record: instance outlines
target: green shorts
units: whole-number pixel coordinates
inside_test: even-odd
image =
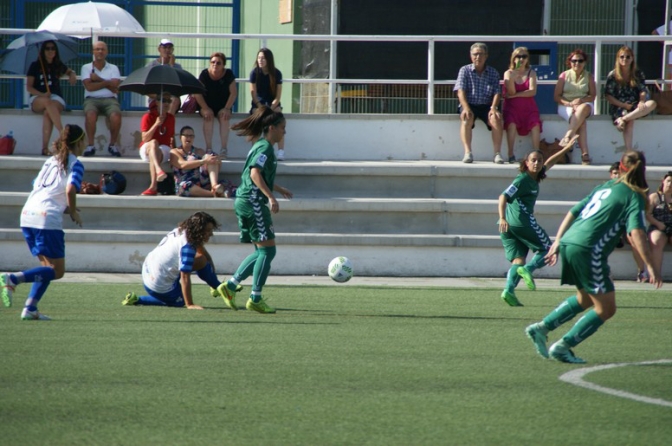
[[[506,259],[510,262],[517,258],[521,258],[525,259],[530,250],[534,252],[545,252],[551,247],[551,241],[544,229],[540,226],[536,224],[532,226],[519,227],[509,226],[507,233],[500,233],[500,237],[505,250]]]
[[[103,115],[109,118],[113,113],[122,113],[119,104],[116,98],[86,98],[83,103],[83,109],[85,113],[91,111],[95,111],[99,115]]]
[[[240,243],[261,242],[275,239],[273,224],[270,210],[266,204],[252,203],[246,198],[238,197],[234,203],[234,207],[238,222],[238,226],[240,230]]]
[[[559,250],[562,269],[561,278],[561,284],[575,285],[580,290],[584,290],[589,294],[604,294],[614,291],[614,285],[610,277],[610,268],[607,262],[607,257],[602,253],[589,248],[573,245],[565,245],[561,243]]]

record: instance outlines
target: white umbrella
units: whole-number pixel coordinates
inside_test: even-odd
[[[88,37],[80,34],[87,31],[93,38],[94,32],[102,31],[109,32],[145,32],[143,28],[135,18],[127,11],[113,4],[88,1],[83,3],[70,4],[59,7],[46,17],[43,22],[39,25],[38,30],[45,30],[67,34],[79,33],[78,37],[83,38]]]

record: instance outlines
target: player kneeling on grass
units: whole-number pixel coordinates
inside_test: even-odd
[[[80,188],[84,172],[84,165],[76,158],[82,154],[84,147],[84,130],[76,125],[69,124],[65,126],[55,147],[55,154],[46,161],[33,183],[33,188],[22,210],[20,224],[25,239],[32,254],[39,259],[42,266],[13,274],[0,274],[0,292],[5,306],[11,306],[13,291],[19,283],[33,283],[21,315],[22,320],[50,320],[47,316],[40,314],[37,309],[38,303],[46,291],[51,281],[62,278],[65,271],[65,244],[63,226],[63,213],[68,214],[75,223],[81,226],[82,222],[76,206],[76,195]]]
[[[192,292],[191,273],[196,272],[199,277],[218,292],[215,296],[220,295],[224,298],[225,304],[234,310],[238,310],[234,298],[229,299],[221,290],[227,285],[221,283],[217,278],[211,256],[204,247],[219,226],[216,220],[210,215],[204,212],[196,212],[163,238],[157,247],[148,254],[143,264],[142,272],[143,284],[149,295],[139,297],[133,292],[127,294],[121,304],[126,305],[145,305],[183,307],[202,310],[201,306],[193,304]]]
[[[648,244],[644,219],[648,188],[645,176],[646,161],[643,152],[630,152],[624,153],[620,163],[621,176],[599,186],[587,197],[573,207],[560,225],[556,238],[547,255],[549,265],[554,265],[560,256],[562,267],[561,284],[576,285],[577,293],[567,299],[541,321],[526,327],[526,334],[533,342],[538,353],[545,358],[551,357],[559,361],[569,363],[586,363],[583,359],[576,357],[571,349],[595,333],[602,324],[615,315],[616,309],[614,285],[609,275],[610,269],[607,260],[625,232],[631,236],[634,248],[639,252],[650,272],[650,282],[658,288],[662,285],[659,269],[654,266]],[[590,308],[565,335],[548,349],[546,345],[548,333]]]

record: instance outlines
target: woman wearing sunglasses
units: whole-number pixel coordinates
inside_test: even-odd
[[[582,164],[590,164],[591,160],[587,144],[587,130],[586,121],[593,113],[593,102],[596,96],[596,85],[593,75],[585,69],[587,56],[583,50],[576,49],[566,58],[566,65],[570,68],[560,75],[554,91],[554,100],[559,104],[557,113],[569,122],[569,128],[559,145],[564,146],[575,134],[579,136],[578,143],[582,153]]]
[[[527,47],[518,47],[512,52],[509,69],[504,74],[504,98],[503,106],[504,126],[507,134],[508,154],[508,163],[515,163],[514,148],[516,135],[525,136],[531,133],[532,145],[532,150],[539,150],[540,135],[542,124],[535,98],[537,90],[537,79],[536,72],[530,68],[529,53]]]
[[[57,46],[54,41],[46,41],[42,44],[37,60],[30,65],[27,74],[26,89],[30,95],[29,104],[33,112],[43,114],[42,137],[42,156],[50,156],[49,142],[54,125],[60,134],[63,129],[61,118],[61,114],[66,105],[60,86],[60,78],[64,75],[68,75],[70,84],[74,86],[77,80],[76,73],[60,60]]]
[[[228,141],[232,109],[237,97],[236,77],[232,70],[226,68],[226,56],[220,52],[214,52],[210,57],[209,68],[203,70],[199,75],[199,79],[205,87],[207,92],[205,95],[195,94],[194,96],[198,103],[203,122],[203,131],[207,153],[214,153],[212,143],[215,119],[219,124],[219,130],[221,146],[220,156],[224,159],[228,156]]]
[[[650,99],[648,90],[644,83],[645,79],[643,72],[637,68],[632,49],[626,46],[622,46],[617,53],[614,70],[610,72],[607,78],[604,91],[605,97],[609,104],[609,112],[616,127],[623,135],[626,150],[633,150],[634,120],[649,114],[656,108],[656,102]]]

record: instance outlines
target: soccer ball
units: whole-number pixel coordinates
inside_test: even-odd
[[[342,283],[349,281],[353,275],[353,270],[352,265],[350,261],[347,257],[340,256],[333,259],[329,264],[328,269],[328,273],[331,279],[337,282]]]

